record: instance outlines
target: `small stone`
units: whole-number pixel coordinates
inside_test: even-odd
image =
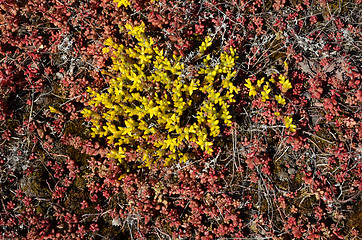
[[[41,139],[43,139],[45,134],[43,129],[38,128],[37,131],[38,134]]]
[[[115,226],[121,226],[122,224],[121,219],[119,218],[117,219],[113,219],[112,221],[112,225]]]
[[[288,174],[284,171],[280,171],[278,174],[278,175],[281,181],[282,180],[283,181],[288,180]]]
[[[290,175],[294,175],[296,171],[294,168],[289,168],[288,171],[289,176]]]
[[[58,72],[55,74],[56,79],[62,80],[64,76],[62,73]]]

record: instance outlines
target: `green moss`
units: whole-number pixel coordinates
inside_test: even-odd
[[[131,238],[127,229],[121,229],[121,226],[112,226],[109,224],[105,224],[106,227],[104,227],[100,228],[99,236],[102,236],[102,238],[99,237],[99,239],[131,239]],[[98,239],[97,237],[96,239]]]
[[[67,148],[65,149],[67,156],[68,156],[75,161],[76,161],[77,165],[82,166],[86,166],[88,165],[89,155],[85,154],[86,153],[81,153],[81,151],[71,146],[67,146]]]
[[[46,179],[50,179],[48,173],[44,168],[43,166],[39,166],[37,171],[33,172],[23,179],[26,182],[22,190],[28,195],[37,197],[42,198],[51,198],[52,194],[47,184]]]
[[[360,197],[359,200],[352,206],[354,206],[348,217],[346,217],[347,221],[347,227],[345,228],[345,232],[346,234],[350,233],[352,229],[354,229],[358,230],[361,235],[362,233],[362,201]]]
[[[90,213],[96,213],[96,211],[95,209],[90,207],[85,209],[81,209],[81,203],[85,200],[89,199],[89,192],[85,191],[79,191],[79,189],[73,188],[69,191],[68,190],[66,201],[64,202],[64,206],[67,210],[75,213],[79,215]]]
[[[85,190],[87,186],[86,187],[86,182],[84,178],[82,177],[77,177],[74,182],[73,184],[75,188],[76,188],[81,191]]]

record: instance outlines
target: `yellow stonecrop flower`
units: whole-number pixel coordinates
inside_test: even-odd
[[[244,84],[248,89],[249,87],[249,96],[255,96],[257,95],[256,86],[255,86],[251,84],[251,80],[249,79],[244,80],[246,81],[246,84]]]
[[[261,92],[262,96],[262,102],[266,102],[267,99],[269,99],[269,94],[271,90],[269,87],[269,83],[267,82],[265,86],[264,84],[263,90],[265,91]]]
[[[142,47],[143,46],[142,42],[143,42],[142,40],[148,41],[149,44],[146,45],[151,45],[150,43],[152,40],[150,38],[146,39],[144,35],[145,29],[145,25],[142,21],[141,25],[137,26],[133,26],[129,24],[126,24],[125,27],[128,31],[129,30],[128,34],[135,37],[140,43],[137,45]],[[132,49],[127,49],[130,50]]]
[[[296,125],[292,124],[293,119],[291,118],[293,117],[285,116],[284,119],[284,123],[287,129],[288,128],[291,132],[295,132],[296,130]]]
[[[270,82],[274,84],[276,82],[273,76],[269,79]]]
[[[114,0],[115,3],[118,3],[117,7],[121,7],[122,6],[126,7],[130,5],[130,2],[127,0]]]
[[[275,96],[275,98],[278,102],[279,104],[284,105],[286,104],[286,100],[279,94],[280,95]]]
[[[130,48],[117,44],[111,38],[105,41],[104,53],[112,52],[112,65],[107,74],[106,70],[102,73],[112,76],[107,91],[100,93],[88,88],[91,99],[87,105],[101,108],[100,113],[86,108],[82,112],[85,117],[91,117],[92,127],[92,137],[106,137],[109,143],[115,146],[108,156],[122,162],[127,158],[127,151],[133,151],[142,156],[143,167],[150,167],[162,160],[165,166],[175,161],[184,162],[190,157],[184,153],[191,142],[195,143],[208,154],[212,153],[212,139],[220,134],[220,124],[232,125],[228,102],[234,102],[234,94],[240,90],[233,85],[232,80],[236,73],[234,69],[236,59],[235,50],[231,48],[229,53],[223,52],[218,56],[215,49],[205,56],[205,50],[212,45],[212,37],[206,37],[199,48],[199,52],[205,64],[198,69],[199,75],[192,78],[187,78],[182,56],[174,56],[169,57],[155,45],[153,39],[146,36],[145,23],[138,26],[124,25],[129,34],[138,41],[134,47]],[[212,57],[218,57],[218,64],[210,66],[209,62]],[[183,120],[186,113],[194,113],[187,122]],[[194,99],[198,99],[195,105]],[[204,96],[201,100],[199,96]]]
[[[51,106],[49,106],[49,109],[51,113],[60,113],[60,111]]]
[[[287,72],[289,69],[289,67],[287,62],[285,60],[284,63],[284,68]]]
[[[196,79],[192,79],[190,83],[190,85],[184,85],[183,88],[183,92],[187,92],[189,95],[190,96],[192,95],[195,90],[197,90],[200,84],[198,80]]]
[[[274,78],[272,76],[268,81],[267,79],[266,81],[264,77],[258,80],[257,80],[255,85],[254,86],[249,78],[244,81],[247,82],[243,85],[246,86],[249,90],[249,96],[257,96],[259,92],[260,93],[262,102],[266,102],[270,98],[269,94],[272,92],[273,88],[270,84],[271,83],[274,85],[276,82]],[[279,74],[279,83],[282,84],[282,92],[285,92],[292,88],[292,86],[289,80],[284,77],[285,76],[281,74],[280,76]],[[275,96],[275,98],[278,102],[280,104],[285,105],[286,101],[280,94]]]
[[[259,90],[264,82],[265,78],[263,77],[262,79],[258,80],[257,81],[257,85],[256,85]]]
[[[199,45],[199,51],[202,55],[205,52],[208,47],[212,45],[212,38],[209,36],[207,36],[203,42],[202,42],[200,47]]]
[[[287,92],[290,88],[291,90],[292,86],[289,80],[285,78],[285,76],[284,75],[280,75],[279,78],[280,81],[278,82],[282,84],[282,92]]]

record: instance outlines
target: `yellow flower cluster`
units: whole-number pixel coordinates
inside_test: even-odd
[[[295,132],[296,130],[296,125],[292,124],[292,120],[293,121],[292,117],[286,116],[284,117],[284,121],[286,128],[288,128],[291,132]]]
[[[288,91],[288,90],[292,88],[292,86],[289,80],[287,78],[286,80],[284,75],[280,75],[279,78],[280,82],[279,80],[279,83],[282,84],[282,92],[284,92],[284,93]]]
[[[199,50],[200,54],[203,54],[205,52],[207,48],[211,46],[212,42],[212,38],[209,36],[207,36],[204,41],[204,43],[203,41],[200,47],[199,45]]]
[[[274,83],[273,82],[273,79],[268,80],[270,81],[265,81],[265,80],[264,76],[262,79],[258,80],[257,81],[256,85],[254,85],[252,84],[250,79],[245,79],[246,83],[244,84],[248,89],[249,87],[249,96],[256,96],[258,93],[259,91],[261,94],[262,102],[265,102],[270,98],[269,95],[271,91],[270,86],[270,82]]]
[[[117,7],[121,7],[122,6],[126,7],[132,4],[130,2],[129,0],[113,0],[113,2],[118,3],[117,6]],[[151,0],[151,2],[158,1],[156,0]]]
[[[249,96],[256,96],[258,92],[260,92],[262,97],[262,101],[265,102],[268,98],[269,100],[269,94],[271,90],[270,87],[270,83],[276,84],[274,83],[276,83],[275,79],[272,76],[269,81],[265,81],[265,80],[264,76],[261,80],[257,80],[256,86],[252,84],[250,79],[249,78],[245,80],[247,82],[244,84],[248,89],[249,87]],[[280,74],[279,78],[279,82],[282,86],[282,92],[284,93],[288,91],[288,90],[292,88],[292,86],[289,80],[285,78],[285,76],[281,74]],[[280,94],[277,98],[277,100],[280,104],[284,105],[285,104],[285,100],[284,99],[284,104]],[[265,83],[265,84],[262,88],[263,83]]]
[[[257,96],[259,92],[260,93],[262,102],[266,102],[270,97],[269,95],[272,89],[271,88],[271,84],[276,84],[276,80],[272,77],[268,80],[266,81],[264,77],[261,79],[256,81],[256,84],[252,84],[251,80],[249,79],[245,79],[246,83],[243,85],[246,86],[249,90],[249,96]],[[279,77],[279,83],[280,83],[282,87],[281,92],[285,94],[288,90],[292,88],[292,85],[289,80],[285,78],[284,74],[280,74]],[[296,125],[292,125],[292,118],[288,116],[284,116],[284,122],[286,126],[291,132],[295,132],[296,130]],[[286,101],[281,94],[277,94],[279,95],[275,95],[274,99],[279,103],[277,104],[285,105]],[[274,112],[275,116],[280,117],[280,112]],[[289,68],[286,62],[284,62],[285,66],[285,68]]]
[[[195,143],[203,150],[210,154],[212,151],[210,139],[219,135],[221,123],[231,126],[231,116],[228,110],[229,106],[228,102],[233,102],[234,95],[238,90],[231,81],[236,74],[233,70],[236,58],[234,49],[230,49],[230,54],[224,52],[219,55],[219,64],[210,66],[210,54],[203,58],[204,65],[198,69],[199,76],[194,78],[186,77],[187,73],[181,58],[174,55],[170,58],[154,44],[152,38],[146,36],[144,23],[139,26],[125,25],[129,35],[133,36],[138,42],[135,47],[130,48],[117,44],[111,39],[104,41],[107,47],[102,50],[106,53],[112,51],[112,73],[117,76],[110,80],[110,85],[107,92],[99,93],[91,89],[87,89],[92,98],[88,104],[94,108],[83,110],[83,115],[90,118],[93,124],[92,137],[107,137],[109,143],[114,145],[115,149],[110,152],[109,157],[117,159],[121,162],[126,158],[126,151],[135,151],[143,156],[144,166],[148,167],[162,159],[166,165],[174,161],[184,162],[188,160],[187,147],[191,141]],[[211,38],[207,37],[198,50],[202,55],[211,44]],[[95,110],[100,105],[104,110],[100,113]]]
[[[278,102],[279,104],[284,105],[286,104],[286,102],[284,98],[279,94],[280,95],[275,96],[275,98]]]
[[[115,3],[118,3],[117,7],[118,6],[119,7],[123,6],[126,7],[130,5],[130,2],[127,0],[114,0]]]

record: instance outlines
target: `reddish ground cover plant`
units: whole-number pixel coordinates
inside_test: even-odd
[[[0,7],[0,239],[176,239],[270,238],[277,239],[358,239],[362,232],[360,211],[362,186],[361,141],[361,103],[362,99],[361,78],[361,1],[207,1],[152,0],[110,1],[30,1],[2,0]],[[190,76],[199,77],[192,69],[198,69],[203,60],[197,57],[197,49],[207,36],[212,37],[212,44],[205,54],[211,54],[210,63],[217,66],[219,54],[214,54],[234,48],[238,57],[235,68],[237,74],[232,80],[239,90],[230,104],[231,126],[221,126],[219,135],[212,140],[212,154],[207,154],[194,143],[187,146],[190,157],[188,162],[144,168],[136,151],[127,152],[127,161],[122,164],[106,155],[115,147],[102,138],[91,138],[92,124],[80,114],[90,99],[87,86],[99,92],[105,91],[114,75],[101,73],[112,65],[111,54],[102,53],[104,40],[111,38],[117,43],[132,48],[137,42],[126,33],[125,25],[137,26],[144,22],[146,35],[153,39],[157,47],[165,52],[165,57],[180,56]]]

